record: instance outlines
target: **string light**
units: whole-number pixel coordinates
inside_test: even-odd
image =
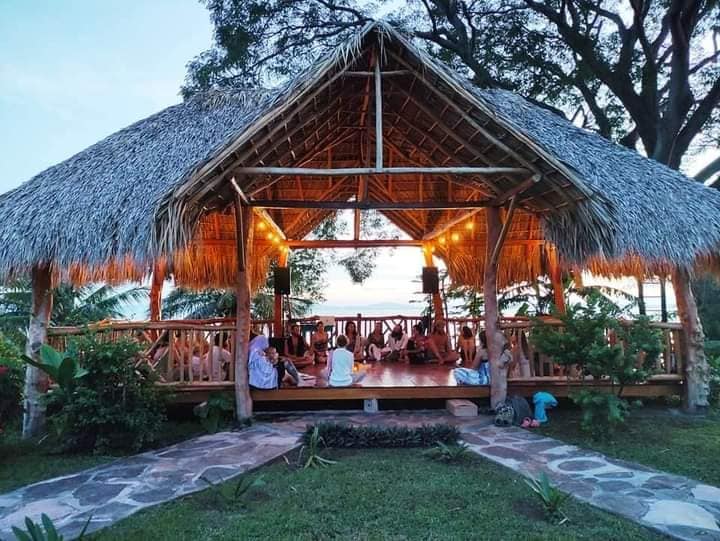
[[[268,240],[273,241],[275,237],[276,236],[272,233],[268,233],[266,237],[267,239]]]
[[[257,226],[257,229],[260,231],[264,231],[267,227],[266,223],[264,221],[260,221]]]
[[[472,221],[468,221],[465,226],[466,229],[469,230],[473,230],[474,228],[474,222]]]
[[[445,236],[441,236],[440,238],[439,236],[439,242],[441,245],[445,245],[447,240]]]
[[[451,238],[452,242],[458,242],[460,238],[460,237],[459,233],[455,232],[453,234],[452,232]]]

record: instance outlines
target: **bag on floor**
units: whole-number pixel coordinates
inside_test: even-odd
[[[495,414],[494,425],[501,427],[508,427],[512,425],[514,416],[514,411],[512,406],[507,402],[498,405],[495,409]]]
[[[525,398],[517,395],[513,395],[505,401],[510,404],[513,409],[514,413],[512,424],[516,426],[520,426],[525,418],[533,418],[533,416],[530,405]]]

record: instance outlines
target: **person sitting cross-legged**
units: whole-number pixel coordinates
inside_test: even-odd
[[[353,372],[354,360],[353,353],[346,349],[348,342],[347,337],[340,335],[337,338],[337,349],[332,351],[328,361],[327,375],[328,379],[328,384],[333,387],[340,387],[349,386],[360,382],[365,376],[365,371]]]
[[[453,363],[459,359],[459,354],[453,350],[450,344],[450,340],[445,330],[445,325],[443,321],[437,319],[433,326],[432,332],[426,343],[426,347],[430,354],[431,358],[437,359],[439,364],[449,363]]]
[[[281,360],[275,348],[267,346],[267,338],[260,334],[257,339],[265,339],[259,341],[250,353],[248,364],[249,380],[249,385],[251,389],[262,390],[278,389],[285,381],[297,385],[300,381],[300,376],[292,362],[286,358]]]
[[[408,337],[404,332],[400,324],[394,326],[388,340],[386,348],[387,352],[383,356],[384,359],[394,361],[407,361]]]
[[[358,333],[356,324],[352,321],[348,321],[345,326],[345,331],[344,333],[348,341],[346,348],[353,353],[355,361],[363,361],[364,340]]]
[[[294,365],[300,368],[314,364],[314,353],[306,342],[301,333],[301,326],[294,323],[291,327],[291,334],[285,340],[283,356],[292,361]]]
[[[384,334],[382,328],[382,322],[376,322],[374,329],[367,338],[367,355],[370,360],[380,361],[380,360],[391,351],[387,348]]]

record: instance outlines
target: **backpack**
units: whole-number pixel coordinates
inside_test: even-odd
[[[506,403],[510,405],[513,409],[514,414],[513,417],[512,424],[516,426],[520,426],[525,418],[534,418],[529,404],[525,398],[517,395],[515,395],[506,399]]]

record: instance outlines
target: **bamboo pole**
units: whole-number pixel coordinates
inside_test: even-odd
[[[238,275],[236,291],[237,300],[235,344],[234,358],[235,372],[235,384],[236,416],[239,421],[252,417],[252,401],[249,390],[248,357],[248,350],[251,320],[250,307],[251,298],[250,285],[250,277],[247,270],[246,247],[252,242],[253,228],[253,213],[251,208],[242,205],[238,195],[235,204],[237,251],[237,267]]]
[[[289,209],[322,209],[341,210],[345,209],[366,210],[419,210],[423,209],[442,210],[469,209],[479,209],[484,207],[485,203],[478,201],[388,201],[372,201],[366,200],[363,194],[367,189],[367,184],[362,178],[359,183],[358,199],[354,201],[346,200],[336,200],[332,201],[324,200],[316,201],[293,199],[256,199],[251,201],[252,206],[258,208]]]
[[[31,310],[26,347],[26,355],[39,362],[40,347],[47,342],[47,330],[52,310],[53,297],[52,290],[51,270],[49,264],[33,267],[31,274]],[[45,426],[45,408],[43,397],[48,385],[47,377],[42,371],[27,363],[25,374],[24,397],[24,408],[22,437],[25,439],[40,435],[43,431]]]
[[[709,405],[708,401],[709,391],[709,368],[704,349],[704,334],[695,299],[692,291],[689,274],[686,270],[677,268],[672,275],[672,282],[675,293],[678,313],[682,326],[682,336],[681,345],[684,361],[684,388],[683,407],[689,413],[702,413],[706,411]]]
[[[269,167],[239,167],[234,170],[240,175],[249,175],[290,176],[294,175],[303,176],[336,176],[359,175],[382,175],[399,174],[403,175],[424,173],[425,174],[490,175],[508,175],[512,174],[525,175],[531,173],[528,169],[521,167],[484,167],[462,166],[436,167],[385,167],[381,168],[369,167],[341,168],[323,168],[289,167],[267,166]]]

